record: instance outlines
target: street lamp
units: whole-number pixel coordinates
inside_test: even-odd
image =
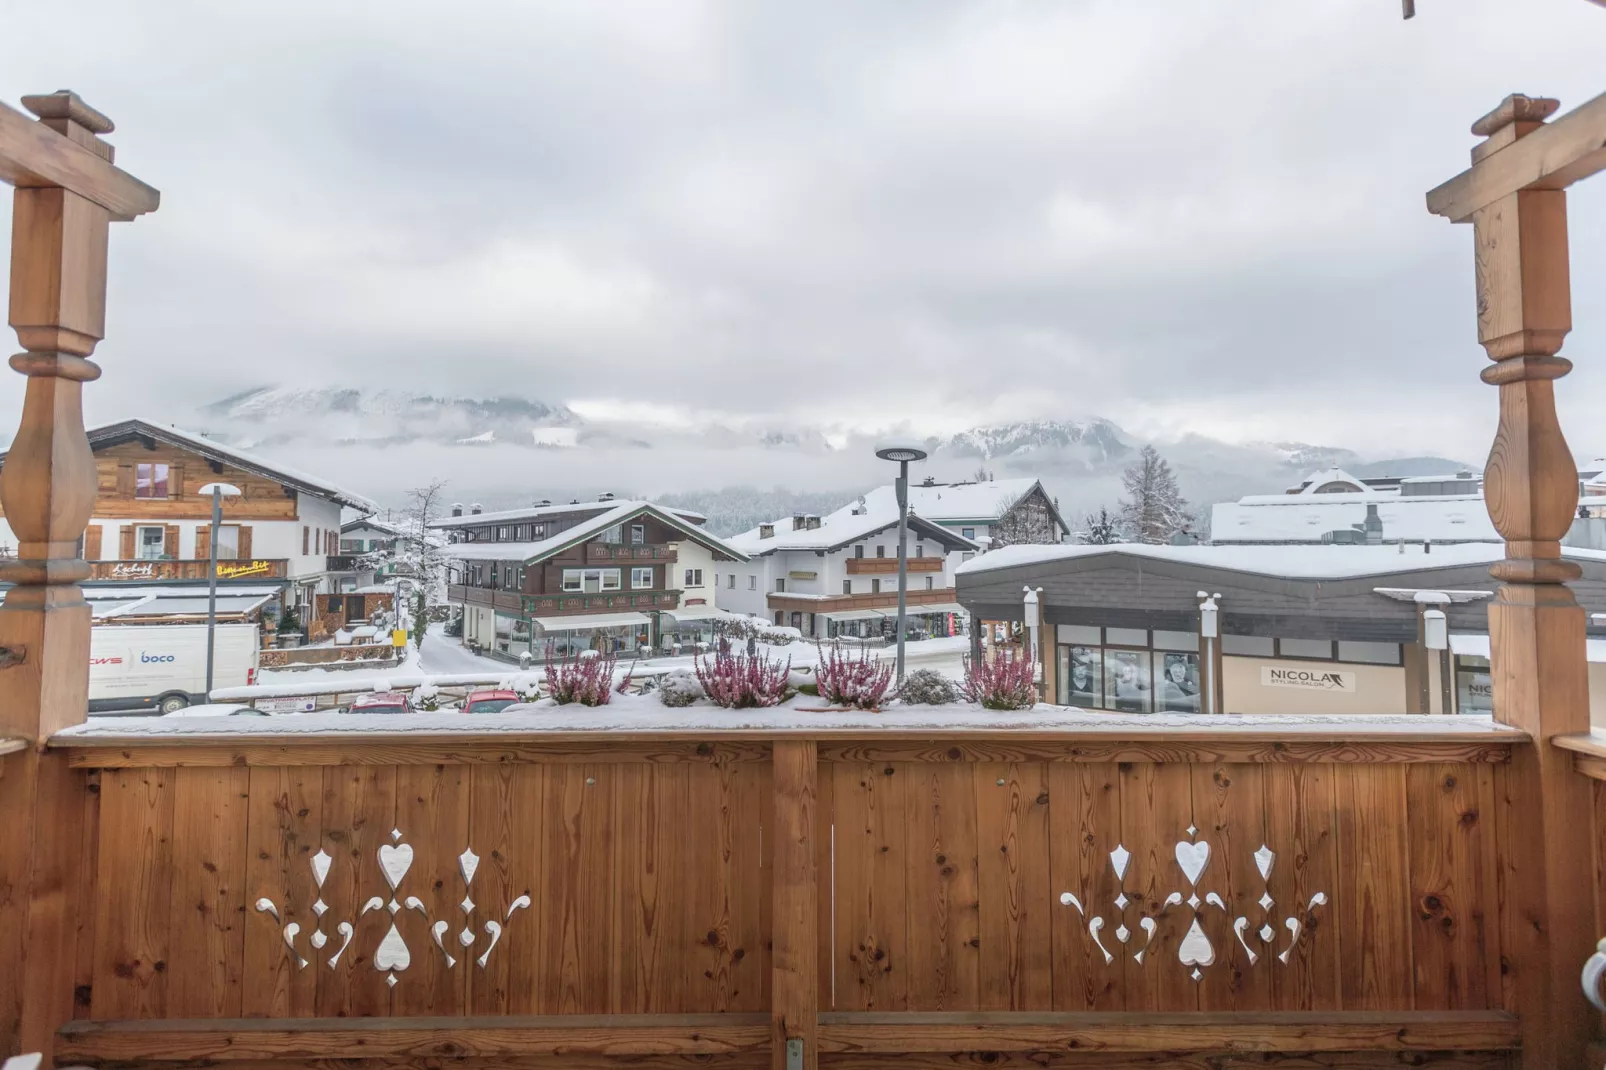
[[[1221,700],[1218,693],[1218,678],[1219,608],[1217,601],[1219,594],[1211,595],[1205,591],[1198,591],[1197,596],[1200,601],[1200,634],[1203,641],[1203,653],[1204,664],[1201,670],[1201,713],[1220,713]]]
[[[211,494],[212,504],[209,549],[208,594],[208,620],[205,689],[208,703],[213,686],[215,637],[218,546],[221,522],[221,503],[224,496],[236,497],[242,495],[242,491],[234,485],[220,482],[212,482],[199,487],[199,494]]]
[[[1444,609],[1434,607],[1422,612],[1424,647],[1437,655],[1440,681],[1440,713],[1447,714],[1452,712],[1450,685],[1448,624]]]
[[[899,464],[899,473],[895,485],[898,513],[898,610],[896,630],[897,647],[896,660],[896,683],[901,688],[905,677],[905,645],[907,598],[907,559],[908,463],[925,459],[929,454],[915,445],[885,445],[876,450],[876,457]]]

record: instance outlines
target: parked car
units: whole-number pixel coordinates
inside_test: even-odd
[[[472,690],[466,697],[462,708],[466,714],[498,713],[521,701],[513,690],[499,689]]]
[[[367,693],[354,699],[348,708],[349,713],[411,713],[413,709],[406,694],[394,691]]]

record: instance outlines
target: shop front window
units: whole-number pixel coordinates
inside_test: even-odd
[[[1060,646],[1060,664],[1061,698],[1062,704],[1090,708],[1102,707],[1102,653],[1099,647],[1081,646]]]
[[[1492,685],[1488,658],[1473,656],[1456,656],[1457,712],[1463,714],[1493,714]]]
[[[1150,651],[1144,650],[1106,649],[1104,656],[1104,673],[1105,707],[1121,712],[1145,713],[1152,711],[1152,691],[1150,669]]]
[[[1157,651],[1153,654],[1156,683],[1156,709],[1166,712],[1200,713],[1200,681],[1199,658],[1198,653]]]

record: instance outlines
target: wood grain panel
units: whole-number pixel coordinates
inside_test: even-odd
[[[1271,974],[1273,1006],[1284,1011],[1336,1011],[1341,1005],[1339,966],[1342,945],[1333,905],[1337,889],[1337,846],[1332,765],[1269,767],[1264,774],[1267,839],[1277,853],[1269,884],[1273,905],[1267,915],[1274,932],[1273,946],[1267,950],[1278,960],[1267,964]],[[1290,917],[1300,924],[1300,938],[1293,940],[1287,922]],[[1317,893],[1326,897],[1326,904],[1313,905]],[[1289,957],[1285,964],[1280,957],[1285,951]]]
[[[481,858],[472,890],[476,908],[469,925],[477,941],[465,954],[465,960],[474,962],[468,974],[468,1014],[529,1014],[534,1012],[542,962],[541,926],[545,917],[546,867],[542,856],[546,768],[539,765],[513,765],[496,767],[478,766],[471,769],[470,821],[472,845]],[[503,926],[501,938],[493,949],[488,921]],[[512,904],[522,896],[530,897],[530,905],[513,912]],[[484,967],[476,960],[487,955]]]
[[[95,936],[96,948],[92,1003],[93,1017],[101,1019],[165,1017],[167,1011],[173,862],[174,770],[149,769],[108,772],[102,776]]]
[[[694,1002],[685,970],[689,957],[689,904],[686,900],[689,877],[698,876],[706,883],[713,875],[687,861],[697,842],[706,845],[714,830],[702,822],[710,815],[691,812],[689,768],[644,766],[616,769],[619,814],[617,872],[620,903],[615,1008],[626,1013],[679,1012]]]
[[[835,817],[836,973],[835,1005],[864,1010],[903,1010],[908,1008],[909,986],[906,920],[907,883],[904,790],[894,763],[836,763],[833,768]]]
[[[981,936],[980,1001],[982,1010],[1047,1010],[1052,1008],[1052,920],[1049,913],[1049,794],[1046,765],[978,763],[974,775],[977,817],[979,896],[979,927]]]
[[[168,988],[167,1014],[172,1017],[235,1018],[241,1016],[243,946],[245,922],[246,817],[249,792],[249,770],[177,770],[174,787]]]
[[[1123,912],[1110,905],[1110,923],[1101,936],[1123,970],[1127,1011],[1169,1011],[1198,1009],[1198,987],[1178,961],[1178,949],[1195,913],[1185,905],[1164,905],[1172,891],[1188,896],[1189,885],[1174,857],[1175,843],[1188,839],[1187,828],[1194,825],[1190,766],[1184,765],[1132,765],[1120,766],[1122,844],[1132,855],[1123,888],[1132,902]],[[1141,964],[1135,956],[1142,943],[1120,948],[1114,933],[1118,924],[1125,924],[1136,941],[1147,941],[1147,950]],[[1139,926],[1139,916],[1145,914],[1157,920],[1153,940],[1147,940]]]
[[[1192,766],[1194,813],[1200,839],[1210,843],[1211,855],[1199,885],[1218,893],[1228,908],[1223,911],[1208,904],[1200,917],[1216,951],[1216,962],[1204,970],[1199,986],[1201,1011],[1266,1010],[1271,1006],[1271,973],[1276,964],[1269,953],[1271,945],[1257,936],[1267,916],[1258,902],[1266,888],[1253,855],[1268,839],[1262,766],[1218,763]],[[1239,917],[1244,919],[1244,933],[1235,931]]]
[[[1415,766],[1405,769],[1410,858],[1410,913],[1416,1010],[1454,1010],[1485,1009],[1489,1004],[1485,966],[1495,932],[1491,889],[1486,886],[1485,835],[1494,822],[1482,813],[1475,768],[1459,764]]]
[[[982,951],[978,917],[979,906],[976,803],[971,765],[921,763],[909,765],[905,782],[907,834],[910,1006],[922,1010],[973,1010],[979,1008],[979,964]]]
[[[538,1008],[541,1013],[604,1013],[610,1010],[613,928],[617,914],[613,835],[615,830],[614,787],[622,767],[588,763],[547,769],[542,859],[546,867],[546,910],[540,927],[542,968]]]
[[[401,766],[396,773],[396,829],[403,833],[401,841],[413,848],[413,861],[395,894],[404,905],[395,921],[409,948],[411,962],[394,991],[392,1013],[402,1016],[464,1014],[468,957],[451,936],[459,931],[464,914],[459,905],[467,892],[460,869],[460,855],[470,846],[468,766]],[[436,945],[432,928],[444,921],[443,948]],[[446,961],[448,954],[457,962],[449,968]]]
[[[677,950],[670,952],[678,959],[685,979],[682,989],[680,1010],[718,1010],[728,1008],[731,960],[735,947],[730,941],[730,906],[725,887],[729,848],[738,819],[729,811],[726,789],[716,769],[687,769],[689,804],[685,809],[689,828],[697,830],[692,836],[679,836],[684,868],[677,878],[682,905]]]
[[[308,939],[321,923],[312,906],[319,896],[310,861],[322,846],[323,770],[316,768],[267,767],[249,769],[249,797],[246,825],[247,858],[242,981],[242,1014],[247,1017],[309,1017],[316,1014],[317,985],[324,956],[309,956],[310,965],[302,970],[281,940],[281,924],[298,923]],[[280,914],[281,923],[254,908],[263,897],[273,902]],[[333,918],[324,935],[333,935]]]
[[[358,914],[365,903],[376,896],[388,902],[392,893],[378,866],[378,848],[392,843],[391,833],[396,827],[396,769],[389,767],[341,767],[324,770],[322,813],[323,844],[334,860],[322,896],[332,907],[326,931],[330,939],[319,966],[317,1003],[319,1016],[361,1016],[390,1014],[392,994],[373,965],[372,954],[391,925],[391,915],[383,909]],[[353,925],[353,937],[348,947],[336,928],[342,919]],[[326,963],[339,954],[333,969]]]
[[[1048,766],[1051,844],[1050,855],[1053,920],[1053,988],[1056,1011],[1121,1011],[1125,1005],[1121,963],[1107,964],[1087,932],[1088,919],[1110,910],[1120,889],[1108,857],[1121,839],[1120,772],[1115,764],[1052,763]],[[1082,908],[1059,901],[1061,893],[1075,895]]]
[[[816,765],[815,845],[816,849],[817,951],[818,990],[817,1006],[821,1011],[835,1009],[838,968],[835,960],[837,944],[836,912],[837,902],[836,879],[835,770],[838,764],[818,761]]]
[[[1405,775],[1404,766],[1334,767],[1338,826],[1339,885],[1333,901],[1340,928],[1342,1000],[1345,1010],[1412,1010],[1412,941],[1408,918],[1409,894]]]

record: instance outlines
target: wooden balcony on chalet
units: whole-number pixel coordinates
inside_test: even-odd
[[[677,561],[678,554],[675,546],[664,544],[613,544],[594,541],[586,544],[586,562],[635,562],[664,563]]]
[[[896,575],[898,568],[896,556],[884,558],[848,558],[846,571],[850,575]],[[909,557],[907,561],[907,572],[912,573],[924,573],[941,572],[944,564],[943,557]]]
[[[483,605],[515,613],[538,615],[628,610],[646,612],[676,608],[679,604],[680,591],[627,591],[530,596],[518,592],[451,584],[447,590],[449,602]]]
[[[145,582],[208,579],[209,560],[184,560],[159,559],[155,560],[106,560],[89,562],[90,572],[89,581],[128,581]],[[219,580],[282,579],[288,575],[288,560],[253,558],[217,561]]]

